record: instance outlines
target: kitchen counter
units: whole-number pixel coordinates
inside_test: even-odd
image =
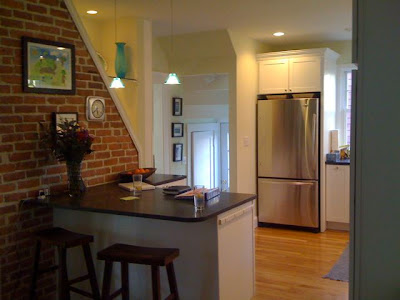
[[[195,212],[192,200],[176,200],[173,195],[165,195],[160,188],[156,188],[155,190],[143,191],[140,199],[125,201],[120,199],[129,196],[133,193],[120,189],[116,183],[112,183],[89,188],[81,199],[72,199],[66,194],[55,196],[51,196],[47,205],[52,207],[94,212],[157,219],[184,222],[200,222],[216,216],[231,209],[246,203],[255,199],[257,195],[232,193],[221,193],[221,195],[206,202],[206,206],[204,210],[199,212]]]
[[[256,195],[232,193],[225,193],[207,202],[204,210],[198,213],[194,209],[193,200],[176,200],[172,195],[164,195],[159,188],[149,191],[143,191],[140,199],[125,201],[119,199],[132,194],[118,187],[117,182],[103,185],[88,188],[82,199],[73,199],[67,195],[51,196],[47,205],[53,208],[53,225],[77,232],[93,235],[94,239],[91,248],[94,258],[97,252],[115,243],[122,243],[147,247],[180,248],[180,254],[174,262],[178,289],[181,299],[202,300],[250,300],[254,295],[255,276],[254,261],[255,254],[254,243],[254,220],[255,216],[254,201]],[[148,266],[130,265],[130,299],[152,299],[151,277]],[[70,278],[79,277],[86,271],[82,253],[73,249],[68,251],[67,265]],[[161,275],[161,296],[163,300],[169,293],[168,280],[162,267]],[[116,263],[112,276],[112,286],[121,287],[120,267]],[[97,278],[103,278],[104,261],[94,260]],[[71,300],[82,299],[72,293]],[[85,281],[83,288],[90,288]]]
[[[334,162],[330,162],[326,161],[325,164],[330,165],[350,165],[350,158],[348,159],[338,160]]]
[[[186,179],[186,176],[184,175],[178,175],[160,174],[152,174],[152,175],[142,181],[155,186],[162,185],[177,181],[184,179]]]

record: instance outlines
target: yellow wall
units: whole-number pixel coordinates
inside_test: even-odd
[[[230,139],[230,167],[233,173],[231,171],[231,191],[250,193],[256,193],[256,110],[258,79],[258,65],[256,59],[256,54],[268,50],[267,46],[237,32],[229,31],[229,33],[236,56],[235,85],[235,95],[231,98],[230,105],[230,133],[236,133],[234,139]],[[248,146],[245,145],[245,140],[248,140]]]
[[[188,34],[174,36],[174,41],[173,60],[171,60],[170,47],[170,36],[157,38],[153,48],[153,71],[165,72],[169,73],[171,68],[179,75],[192,75],[216,73],[228,73],[231,69],[235,58],[229,36],[226,30],[213,31]]]
[[[151,51],[151,45],[144,46],[144,40],[149,38],[146,34],[151,36],[151,24],[149,34],[148,24],[150,22],[140,19],[136,19],[131,17],[118,19],[117,26],[117,35],[115,38],[115,29],[114,20],[99,21],[89,17],[81,17],[82,21],[94,47],[105,59],[108,66],[106,73],[110,76],[115,76],[115,71],[114,67],[115,63],[116,48],[115,41],[120,42],[125,42],[125,53],[127,64],[127,71],[126,78],[132,78],[139,81],[123,80],[126,88],[115,90],[122,105],[129,119],[131,126],[137,137],[143,151],[141,161],[148,166],[152,166],[152,145],[151,141],[152,129],[151,119],[152,105],[148,98],[151,98],[151,80],[145,79],[146,73],[146,68],[150,70],[151,76],[151,57],[146,59],[147,51]],[[149,87],[150,84],[150,96],[148,91]],[[145,47],[149,48],[150,50],[146,50]],[[146,159],[142,160],[145,155]]]

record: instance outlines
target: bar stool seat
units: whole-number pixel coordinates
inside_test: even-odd
[[[177,286],[173,264],[173,260],[179,256],[179,249],[173,248],[162,248],[142,247],[133,245],[121,244],[115,244],[98,252],[96,257],[100,260],[105,260],[105,267],[102,294],[102,299],[107,300],[112,299],[121,294],[123,300],[129,300],[129,282],[128,265],[129,263],[146,265],[150,265],[152,273],[152,281],[153,299],[159,300],[161,296],[160,291],[160,279],[159,266],[166,266],[170,290],[170,295],[165,299],[179,299]],[[111,294],[110,291],[112,268],[113,262],[121,262],[121,273],[122,285],[120,289]]]
[[[52,227],[54,228],[45,229],[38,232],[34,234],[36,239],[54,246],[68,248],[75,247],[81,245],[90,243],[94,241],[93,236],[89,235],[82,234],[74,232],[58,227]]]
[[[143,247],[131,245],[121,244],[115,244],[111,246],[98,252],[97,258],[101,260],[108,260],[118,262],[125,262],[139,264],[164,266],[172,262],[175,258],[179,256],[179,249],[171,248],[159,248]]]
[[[58,227],[54,227],[36,232],[33,236],[36,241],[36,246],[34,264],[30,292],[30,300],[36,299],[36,286],[38,275],[59,269],[60,274],[59,279],[59,299],[70,299],[70,291],[74,292],[92,299],[99,300],[100,298],[100,294],[89,244],[94,241],[93,236],[77,233]],[[79,277],[71,280],[68,279],[67,264],[67,248],[82,246],[84,256],[88,274]],[[55,265],[44,269],[39,269],[40,253],[42,243],[57,247],[58,253],[59,265]],[[89,279],[91,287],[92,293],[73,287],[74,286],[71,285]]]

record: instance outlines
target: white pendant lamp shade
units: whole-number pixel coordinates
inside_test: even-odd
[[[167,78],[165,82],[164,83],[164,84],[175,85],[180,84],[180,81],[176,73],[170,73]]]
[[[114,77],[111,83],[110,88],[125,88],[125,86],[122,81],[119,77],[115,77],[115,79]]]

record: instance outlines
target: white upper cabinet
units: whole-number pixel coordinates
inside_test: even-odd
[[[261,54],[257,55],[257,59],[259,64],[259,89],[258,94],[300,93],[307,92],[321,92],[323,89],[324,63],[324,59],[332,56],[335,61],[337,58],[337,54],[330,50],[322,49],[308,49],[306,50],[299,50],[276,52]]]
[[[316,92],[321,91],[321,79],[322,75],[321,68],[321,58],[316,56],[312,56],[310,57],[304,57],[294,58],[290,59],[289,68],[289,92]]]
[[[259,61],[259,94],[270,94],[287,93],[289,88],[288,84],[289,68],[289,59],[270,59],[272,60]]]

